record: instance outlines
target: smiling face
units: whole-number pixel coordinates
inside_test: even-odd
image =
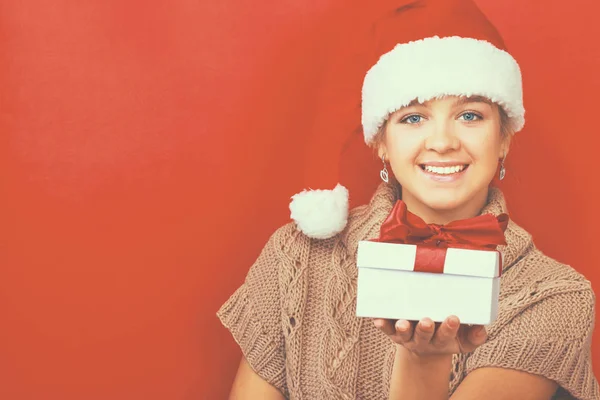
[[[477,215],[486,202],[489,185],[497,171],[499,160],[508,153],[511,135],[503,129],[506,117],[497,105],[482,97],[467,97],[450,96],[422,103],[414,102],[390,115],[377,142],[379,155],[388,160],[394,175],[402,187],[402,198],[410,210],[430,223],[444,223]]]

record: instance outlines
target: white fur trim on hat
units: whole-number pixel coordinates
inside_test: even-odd
[[[436,36],[404,44],[398,44],[394,49],[380,57],[379,61],[369,70],[365,77],[362,92],[362,121],[365,143],[370,144],[375,135],[390,114],[407,105],[415,99],[422,102],[447,95],[482,96],[503,107],[510,119],[511,129],[515,132],[521,130],[524,124],[524,114],[521,73],[518,64],[510,54],[486,41],[469,38],[455,37],[440,38]]]
[[[341,232],[345,227],[347,223],[349,202],[349,194],[347,189],[343,186],[339,184],[332,190],[305,190],[293,196],[290,205],[291,217],[296,223],[298,228],[308,237],[319,239],[324,239],[332,237]]]

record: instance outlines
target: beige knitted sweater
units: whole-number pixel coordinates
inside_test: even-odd
[[[325,240],[310,239],[298,231],[293,223],[285,225],[273,234],[249,272],[244,283],[218,311],[218,316],[232,334],[253,369],[290,399],[387,399],[395,347],[387,336],[375,328],[370,319],[355,317],[357,268],[355,259],[358,240],[378,237],[380,227],[399,195],[397,188],[383,184],[377,190],[369,204],[351,211],[347,228],[336,237]],[[594,294],[588,281],[574,270],[544,255],[535,247],[529,234],[511,221],[506,232],[507,246],[498,247],[504,257],[504,272],[501,279],[499,318],[488,328],[489,340],[472,353],[454,356],[449,389],[450,395],[473,369],[490,366],[517,369],[544,376],[561,385],[555,399],[600,400],[600,391],[592,370],[590,349],[594,320]],[[499,189],[491,189],[484,213],[498,214],[506,211],[504,199]]]

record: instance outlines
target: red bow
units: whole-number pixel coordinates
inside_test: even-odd
[[[433,224],[426,224],[421,218],[407,210],[406,204],[398,199],[387,219],[382,224],[378,241],[385,242],[411,244],[433,244],[438,247],[454,247],[487,250],[495,250],[497,245],[506,245],[504,232],[508,224],[509,218],[507,214],[502,214],[496,217],[490,214],[485,214],[469,219],[453,221],[445,225]]]

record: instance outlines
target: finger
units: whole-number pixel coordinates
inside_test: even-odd
[[[417,325],[414,331],[413,337],[413,341],[417,346],[429,344],[433,336],[435,328],[434,324],[432,320],[428,318],[423,318]]]
[[[467,337],[469,341],[472,345],[476,347],[484,343],[487,339],[487,333],[485,327],[481,325],[476,325],[472,327],[469,330]]]
[[[398,320],[395,325],[396,334],[395,337],[395,341],[404,343],[410,341],[413,335],[414,330],[413,325],[409,321],[405,320]]]
[[[374,325],[383,332],[387,335],[392,336],[395,334],[394,320],[384,319],[374,319]]]
[[[435,333],[434,337],[432,341],[435,344],[441,346],[451,342],[456,338],[460,325],[458,317],[454,316],[450,316],[441,324]]]

